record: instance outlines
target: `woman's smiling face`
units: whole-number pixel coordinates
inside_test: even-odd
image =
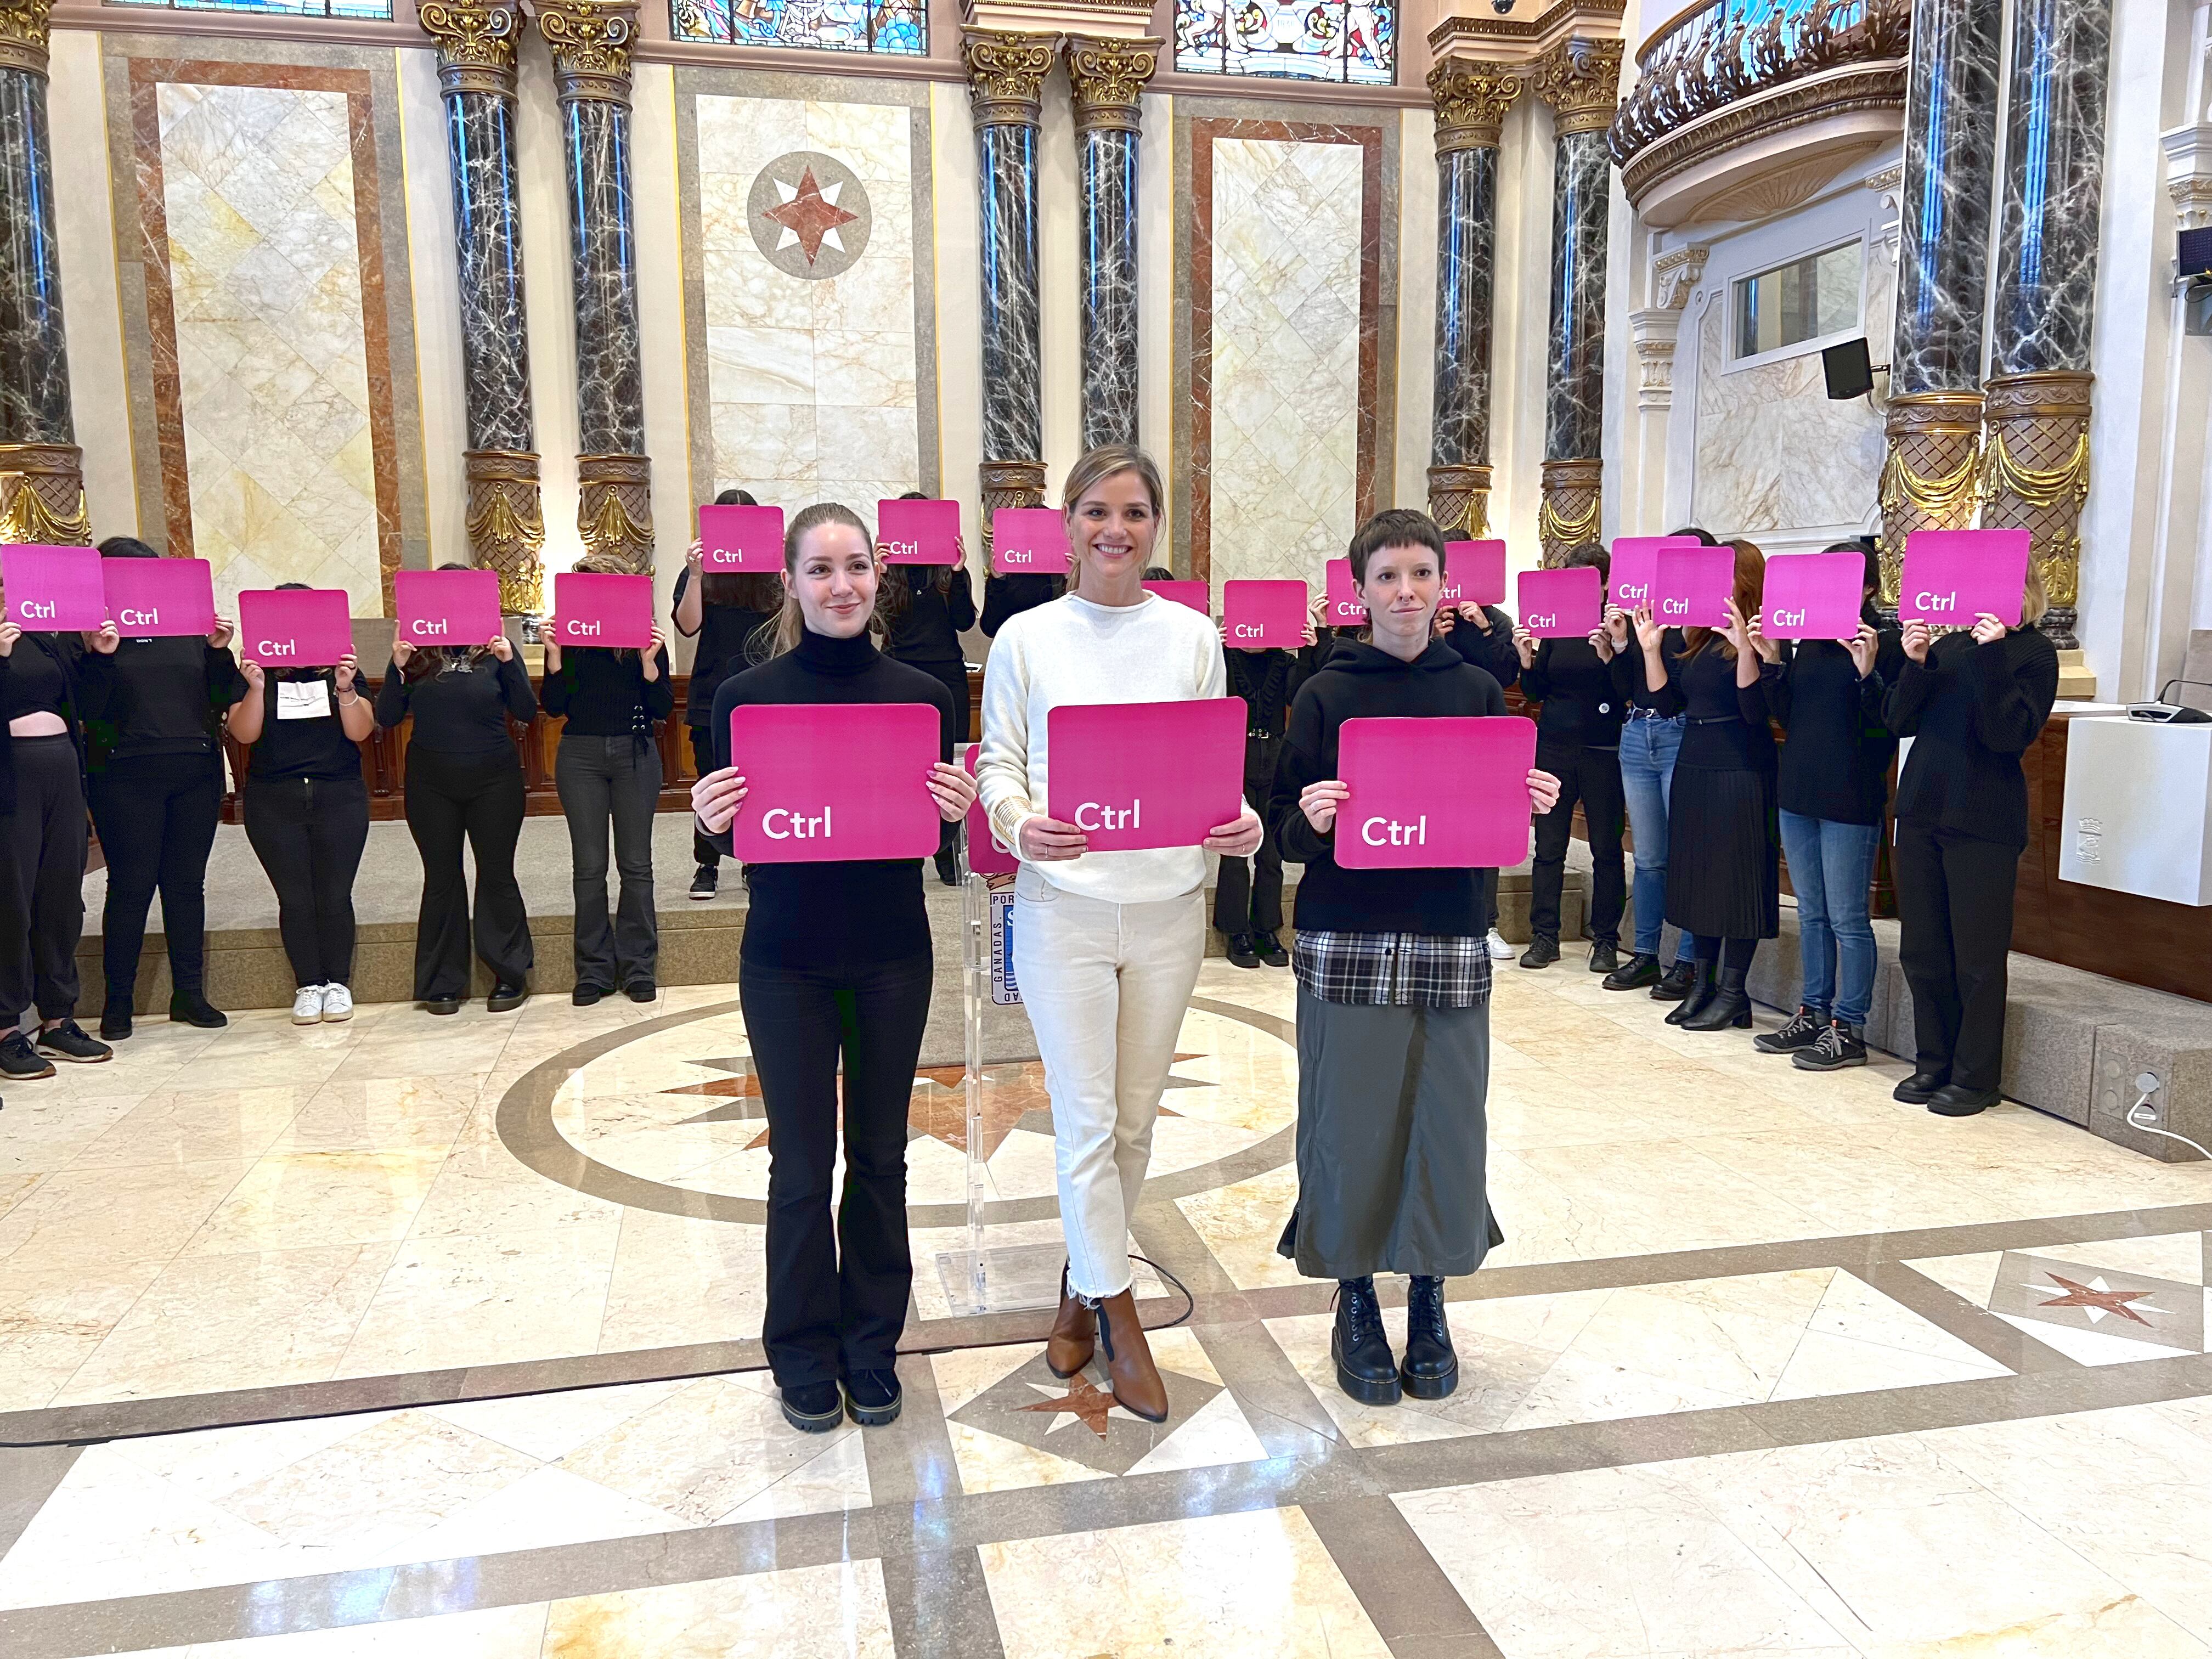
[[[875,608],[878,583],[878,564],[864,532],[849,525],[828,522],[806,531],[793,568],[782,579],[797,599],[806,626],[817,634],[835,638],[850,638],[866,629]]]

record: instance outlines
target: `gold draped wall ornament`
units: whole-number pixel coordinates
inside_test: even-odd
[[[1489,526],[1486,508],[1492,469],[1486,465],[1437,465],[1427,469],[1428,511],[1448,540],[1486,538]]]
[[[2093,377],[2086,372],[2046,371],[1992,378],[1985,386],[1985,432],[1979,480],[1983,526],[2028,529],[2032,536],[2032,556],[2051,605],[2042,626],[2062,650],[2078,647],[2072,633],[2078,602],[2081,546],[2079,520],[2090,483],[2089,425]]]
[[[72,444],[0,443],[0,543],[14,544],[84,545],[91,542],[88,512],[82,480],[82,451]]]
[[[1537,521],[1544,568],[1556,568],[1571,548],[1599,538],[1601,506],[1602,460],[1597,459],[1555,459],[1542,463],[1542,496]]]
[[[1887,452],[1877,488],[1883,524],[1881,559],[1882,604],[1893,609],[1897,604],[1905,538],[1915,530],[1966,528],[1972,522],[1977,501],[1983,395],[1979,391],[1947,391],[1904,394],[1891,400],[1887,422]]]
[[[507,614],[539,613],[544,610],[544,575],[541,556],[544,532],[538,482],[538,456],[521,451],[465,451],[468,492],[467,530],[474,564],[499,573],[501,611]]]
[[[580,455],[578,526],[586,552],[619,558],[636,572],[649,573],[653,569],[654,537],[650,503],[650,464],[647,458],[618,454]]]
[[[1031,507],[1044,505],[1046,470],[1042,461],[985,461],[979,465],[984,568],[989,571],[993,546],[993,516],[999,507]]]

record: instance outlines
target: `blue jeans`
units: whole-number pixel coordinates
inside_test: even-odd
[[[1634,842],[1633,905],[1636,953],[1657,957],[1664,915],[1671,781],[1685,726],[1681,718],[1661,720],[1637,718],[1624,721],[1618,755],[1627,815]],[[1693,950],[1686,933],[1679,941],[1677,960],[1689,962]]]
[[[1856,1028],[1864,1026],[1869,1009],[1878,957],[1869,914],[1869,889],[1881,827],[1819,819],[1784,811],[1779,813],[1780,835],[1798,908],[1802,973],[1801,1002],[1815,1014]]]

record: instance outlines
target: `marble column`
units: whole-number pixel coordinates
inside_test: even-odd
[[[1539,531],[1544,564],[1554,565],[1575,545],[1598,538],[1602,481],[1603,344],[1611,162],[1606,134],[1616,113],[1623,46],[1620,40],[1567,40],[1536,63],[1531,83],[1555,115],[1553,228],[1546,400],[1546,445]]]
[[[981,505],[987,550],[991,515],[999,506],[1039,506],[1044,493],[1040,380],[1037,144],[1042,82],[1053,62],[1056,36],[969,27],[963,31],[962,46],[979,148],[982,393]]]
[[[633,228],[629,146],[630,56],[635,33],[636,0],[539,0],[534,15],[553,55],[567,156],[577,354],[580,437],[578,526],[586,550],[620,556],[641,569],[650,569],[653,553],[649,459],[646,457],[636,258]]]
[[[1503,121],[1522,82],[1504,65],[1449,58],[1437,64],[1427,77],[1435,106],[1438,179],[1437,308],[1433,368],[1431,463],[1428,470],[1428,510],[1449,538],[1479,539],[1488,534],[1487,499],[1490,485],[1490,405],[1499,143]]]
[[[541,549],[544,539],[530,386],[514,137],[516,54],[522,20],[512,0],[425,0],[416,13],[421,26],[437,40],[455,209],[464,383],[469,448],[464,453],[469,494],[467,524],[474,563],[499,572],[503,611],[535,613],[544,608]]]
[[[19,0],[0,9],[0,542],[81,544],[89,540],[89,521],[83,495],[81,452],[75,443],[54,212],[47,89],[50,0]]]
[[[2112,0],[2014,0],[2004,174],[2001,183],[1990,373],[1985,386],[1982,523],[2032,531],[2033,557],[2051,605],[2041,625],[2062,649],[2079,649],[2075,635],[2081,550],[2079,517],[2090,483],[2091,353],[2112,21]]]
[[[1139,429],[1138,205],[1141,91],[1156,68],[1161,40],[1071,38],[1066,46],[1078,147],[1082,432],[1083,447],[1137,443]]]
[[[2002,0],[1917,0],[1912,21],[1900,204],[1900,240],[1887,428],[1888,449],[1881,477],[1884,603],[1893,606],[1905,537],[1916,528],[1960,528],[1971,521],[1979,454],[1981,380],[1992,170],[1995,149]]]

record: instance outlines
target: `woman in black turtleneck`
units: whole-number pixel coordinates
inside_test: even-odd
[[[888,634],[885,653],[896,660],[913,665],[942,683],[952,698],[951,732],[954,744],[968,742],[971,723],[971,696],[966,662],[958,635],[977,626],[977,613],[963,546],[961,564],[951,566],[896,566],[884,570],[881,606]],[[934,861],[939,878],[948,886],[958,883],[959,823],[947,823]],[[910,491],[901,499],[927,499],[921,491]]]
[[[470,988],[471,946],[495,977],[486,1006],[491,1012],[516,1008],[526,1000],[533,954],[525,907],[513,864],[526,805],[523,773],[508,720],[526,726],[538,709],[526,670],[503,634],[479,647],[416,647],[398,641],[375,704],[377,724],[388,729],[414,717],[405,753],[405,813],[425,872],[415,953],[415,995],[433,1015],[455,1013]],[[465,839],[477,873],[473,935],[461,852]]]
[[[779,579],[769,574],[703,573],[703,544],[695,539],[689,550],[685,568],[678,574],[672,597],[672,617],[677,632],[696,641],[689,683],[685,718],[696,776],[712,770],[714,750],[710,719],[714,696],[724,680],[761,659],[766,653],[766,633],[782,604]],[[720,857],[708,840],[695,831],[693,849],[696,867],[688,896],[699,901],[713,900],[718,891]],[[719,492],[714,506],[758,505],[750,491],[733,488]]]
[[[902,1401],[893,1365],[912,1279],[905,1208],[907,1110],[930,1000],[933,961],[918,860],[756,864],[738,971],[742,1005],[770,1133],[767,1308],[762,1337],[788,1421],[805,1432],[828,1431],[848,1410],[855,1422],[875,1426],[895,1419]],[[786,531],[785,605],[771,660],[724,682],[713,710],[717,765],[691,793],[700,830],[726,853],[746,782],[729,764],[731,712],[741,704],[921,703],[950,720],[950,693],[934,677],[881,654],[872,637],[880,572],[866,528],[848,507],[824,502],[799,513]],[[975,797],[974,780],[955,765],[948,738],[926,782],[944,821],[961,822]],[[840,1059],[847,1176],[835,1225],[829,1208],[840,1117]]]
[[[657,932],[653,860],[653,823],[664,776],[655,727],[672,712],[673,696],[665,639],[656,628],[648,649],[559,647],[556,627],[546,629],[541,705],[546,715],[565,719],[556,759],[556,784],[571,837],[574,897],[574,1006],[590,1006],[620,988],[633,1002],[650,1003],[657,994]],[[592,574],[632,574],[625,562],[604,556],[587,556],[574,568]],[[611,925],[608,907],[609,821],[621,884],[617,915]]]

